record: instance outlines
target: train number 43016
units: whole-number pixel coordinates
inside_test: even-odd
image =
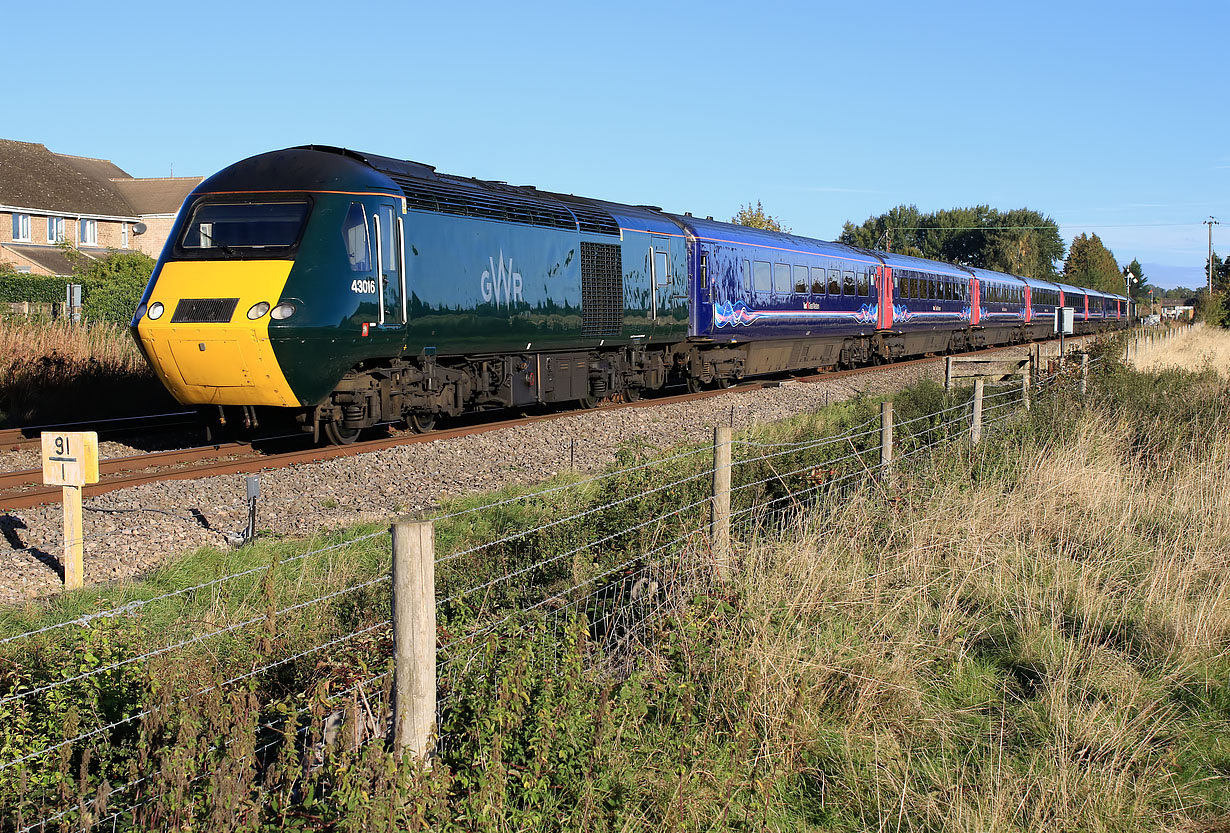
[[[375,280],[356,279],[352,281],[351,288],[352,292],[359,294],[375,294],[377,289]]]

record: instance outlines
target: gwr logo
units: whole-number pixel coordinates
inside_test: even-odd
[[[502,306],[511,307],[514,302],[522,302],[522,274],[513,271],[513,265],[511,256],[506,267],[500,250],[499,261],[498,269],[493,259],[489,258],[490,269],[483,271],[480,280],[480,291],[485,302],[494,302],[497,307]]]

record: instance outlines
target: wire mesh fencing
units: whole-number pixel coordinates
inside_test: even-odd
[[[177,587],[118,592],[114,603],[0,637],[0,657],[9,663],[0,684],[0,828],[8,830],[129,829],[175,826],[229,802],[244,806],[323,765],[339,749],[386,748],[393,739],[399,704],[391,574],[392,542],[386,528],[339,534],[314,546],[275,550],[268,563],[242,566]],[[978,417],[984,442],[1024,412],[1026,389],[1016,379],[979,388],[980,402],[966,388],[903,400],[886,436],[883,416],[856,417],[836,426],[816,416],[774,431],[748,431],[711,445],[665,453],[630,448],[617,466],[600,474],[453,504],[432,518],[434,593],[417,603],[431,606],[435,625],[428,664],[435,727],[425,744],[435,754],[464,754],[477,716],[525,662],[551,667],[582,663],[589,671],[620,680],[652,660],[662,628],[692,600],[724,593],[717,523],[737,550],[847,498],[854,490],[908,479],[915,463],[968,446]],[[1033,398],[1074,386],[1069,369],[1032,378]],[[719,482],[730,510],[716,516]]]

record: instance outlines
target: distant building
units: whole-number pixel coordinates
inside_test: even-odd
[[[1155,312],[1163,318],[1183,320],[1191,320],[1194,316],[1194,299],[1161,299],[1155,302]]]
[[[73,267],[57,243],[69,240],[87,257],[100,258],[110,249],[140,251],[157,258],[169,234],[172,222],[187,195],[204,177],[134,178],[110,161],[55,153],[40,144],[0,139],[0,260],[23,272],[42,275],[68,275]]]

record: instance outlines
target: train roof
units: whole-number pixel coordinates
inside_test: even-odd
[[[670,215],[674,220],[683,224],[697,239],[742,246],[753,246],[775,250],[785,254],[794,253],[823,256],[864,262],[879,265],[882,261],[881,253],[835,242],[824,241],[797,235],[718,221],[707,218],[702,219],[686,215]]]
[[[967,280],[970,276],[970,269],[963,266],[896,253],[876,251],[876,253],[884,262],[886,266],[895,269],[905,269],[928,272]]]
[[[311,147],[296,147],[264,153],[236,162],[202,181],[191,194],[267,191],[372,191],[398,193],[397,187],[388,177],[353,155],[321,152]]]

